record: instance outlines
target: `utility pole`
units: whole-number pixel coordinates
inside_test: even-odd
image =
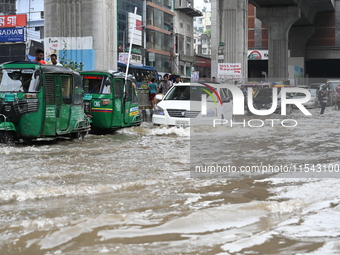
[[[174,45],[173,28],[173,24],[172,22],[169,28],[170,33],[171,31],[170,38],[171,42],[169,43],[171,43],[170,54],[170,60],[169,73],[172,74],[173,68],[173,59]]]

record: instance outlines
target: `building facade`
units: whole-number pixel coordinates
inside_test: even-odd
[[[303,75],[301,80],[307,83],[312,83],[307,79],[318,79],[313,81],[323,82],[328,78],[339,78],[338,67],[340,63],[340,1],[335,1],[335,10],[326,12],[317,13],[314,19],[313,25],[309,27],[310,32],[305,42],[301,40],[297,43],[294,40],[296,29],[293,25],[289,32],[289,72],[289,78],[292,84],[296,78],[296,70]],[[256,7],[248,3],[248,75],[249,79],[257,79],[264,80],[268,71],[268,31],[265,24],[256,17]],[[301,48],[296,50],[296,44]]]
[[[210,10],[205,6],[201,9],[203,16],[194,18],[194,26],[195,48],[195,52],[200,55],[210,55],[211,53],[211,10]]]
[[[44,39],[44,0],[16,0],[16,10],[17,14],[26,14],[27,16],[26,40],[28,43],[31,39],[32,40],[40,42]]]
[[[194,17],[194,41],[195,63],[195,71],[198,71],[201,78],[204,77],[211,77],[211,5],[210,1],[206,1],[204,5],[198,8],[202,13],[202,17]]]
[[[172,0],[153,0],[151,1],[147,0],[145,6],[146,9],[145,14],[145,49],[146,65],[155,67],[161,74],[172,72],[173,65],[172,64],[172,54],[174,50],[173,26],[175,13],[174,10],[174,5]]]
[[[175,44],[174,65],[173,71],[182,76],[186,77],[190,77],[192,71],[194,67],[195,60],[194,55],[194,33],[193,18],[202,16],[202,12],[194,8],[191,0],[181,0],[175,2],[175,10],[176,14],[174,22],[174,31],[175,39],[174,46]]]
[[[11,15],[16,13],[16,0],[0,0],[0,15]]]
[[[127,63],[127,58],[129,50],[130,45],[131,33],[133,29],[136,31],[134,35],[134,39],[132,44],[131,55],[131,64],[138,65],[145,65],[145,60],[143,34],[144,27],[143,24],[143,18],[145,5],[145,1],[127,0],[123,1],[117,1],[118,15],[118,59],[120,62]],[[136,24],[132,24],[134,16],[134,11],[137,7],[136,20],[137,20]]]

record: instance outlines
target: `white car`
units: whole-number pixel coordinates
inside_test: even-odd
[[[209,124],[213,125],[214,120],[228,120],[232,118],[232,103],[230,99],[230,92],[221,84],[209,83],[205,84],[193,83],[183,83],[174,85],[162,99],[162,95],[156,95],[156,100],[161,100],[156,106],[152,118],[152,122],[157,125],[183,126],[182,127],[199,124]],[[202,102],[202,98],[206,98],[206,102]]]
[[[308,89],[311,94],[311,99],[307,102],[302,104],[307,108],[314,108],[318,107],[319,103],[317,91],[316,89]],[[303,93],[296,93],[293,95],[293,99],[297,99],[304,98],[307,96]],[[296,108],[297,108],[295,104],[293,107]]]

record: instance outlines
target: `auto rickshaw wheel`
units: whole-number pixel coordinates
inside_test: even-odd
[[[86,132],[78,132],[76,133],[72,133],[71,135],[71,139],[84,140],[85,138]]]
[[[1,142],[5,144],[12,145],[16,144],[15,143],[15,133],[13,132],[2,131],[0,135]]]

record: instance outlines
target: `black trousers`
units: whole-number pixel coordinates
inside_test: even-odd
[[[325,110],[326,106],[326,103],[322,102],[320,102],[321,108],[321,110],[320,114],[323,114]]]

